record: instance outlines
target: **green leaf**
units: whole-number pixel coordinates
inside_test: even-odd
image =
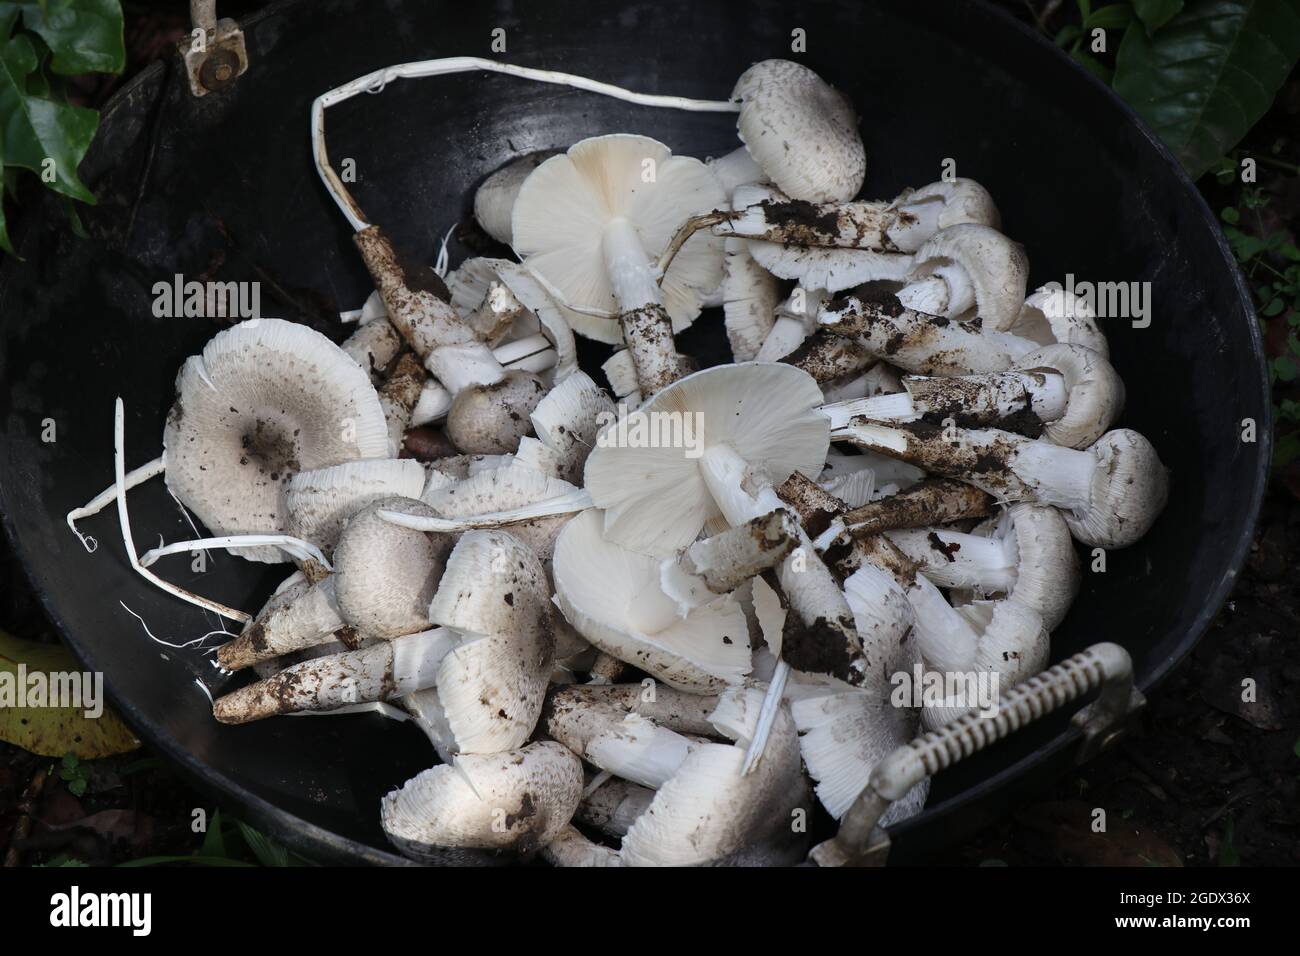
[[[1278,379],[1284,382],[1292,382],[1300,371],[1297,367],[1296,363],[1290,357],[1284,356],[1274,360],[1272,364],[1273,369]]]
[[[208,826],[203,843],[197,855],[209,858],[224,858],[228,856],[222,830],[222,823],[219,809],[213,811],[211,818],[207,821]]]
[[[1300,0],[1191,0],[1154,38],[1137,29],[1126,31],[1118,53],[1114,87],[1167,143],[1195,179],[1212,167],[1219,157],[1231,149],[1266,111],[1300,54]]]
[[[1274,447],[1273,466],[1278,467],[1285,467],[1300,457],[1300,431],[1294,431],[1278,438]]]
[[[1136,15],[1146,28],[1148,35],[1153,35],[1164,26],[1181,11],[1184,5],[1184,0],[1134,0],[1133,7]]]
[[[1232,224],[1237,224],[1240,220],[1240,213],[1233,207],[1225,207],[1221,212],[1221,217],[1223,221]]]
[[[1110,84],[1112,73],[1111,69],[1082,49],[1076,49],[1071,52],[1071,58],[1082,66],[1104,83]]]
[[[72,759],[90,759],[134,750],[140,745],[131,730],[106,706],[97,719],[85,716],[89,703],[82,698],[83,707],[0,706],[0,739],[34,753],[63,759],[63,767],[69,770],[66,755],[72,755]],[[34,674],[81,673],[82,667],[69,650],[61,645],[43,644],[20,640],[0,631],[0,690],[7,685],[15,692],[15,703],[20,699],[29,704],[34,702],[31,693]],[[17,697],[19,665],[23,665],[29,691]],[[71,767],[85,773],[76,763]],[[48,676],[43,680],[48,688]]]
[[[236,821],[240,833],[252,853],[264,867],[291,867],[301,864],[287,849],[241,821]]]
[[[99,115],[94,111],[27,94],[26,79],[37,66],[37,58],[31,43],[25,35],[10,37],[0,49],[0,158],[6,166],[18,166],[40,174],[46,168],[46,160],[53,160],[54,180],[45,184],[57,192],[93,205],[96,199],[77,177],[77,169],[96,131]]]
[[[53,52],[52,69],[58,74],[75,75],[90,72],[121,73],[125,65],[123,18],[120,0],[4,0],[0,5],[0,22],[17,12],[21,12],[24,26],[41,37]]]
[[[1128,4],[1111,4],[1093,11],[1084,21],[1084,30],[1091,30],[1096,28],[1109,29],[1121,29],[1127,27],[1133,18],[1133,10]]]
[[[1064,26],[1058,33],[1055,39],[1056,45],[1063,48],[1071,44],[1075,40],[1081,36],[1081,29],[1079,25],[1071,23]]]
[[[1272,298],[1261,308],[1261,314],[1267,317],[1272,317],[1277,315],[1283,311],[1285,307],[1285,303],[1279,298]]]

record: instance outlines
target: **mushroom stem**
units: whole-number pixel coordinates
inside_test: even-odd
[[[602,235],[602,249],[611,285],[620,308],[620,323],[636,369],[642,395],[649,396],[679,378],[685,370],[675,347],[671,320],[663,306],[653,267],[633,224],[625,217],[616,217],[607,223]]]
[[[1037,343],[1006,332],[1000,332],[908,309],[893,295],[878,301],[849,296],[829,302],[818,317],[823,329],[856,341],[872,355],[906,371],[926,375],[959,375],[1007,370],[1021,357],[1039,348]]]
[[[621,778],[656,790],[661,787],[675,774],[689,754],[698,746],[696,742],[683,735],[635,715],[630,715],[616,726],[596,735],[588,742],[583,756],[596,766]]]
[[[1042,423],[1058,420],[1064,413],[1068,396],[1064,378],[1058,373],[1049,370],[1013,371],[947,377],[903,376],[902,383],[906,391],[825,405],[821,409],[830,418],[833,438],[841,437],[839,433],[855,417],[906,422],[921,418],[940,421],[950,417],[964,425],[995,425],[1014,429],[1041,432]]]
[[[1150,527],[1168,499],[1167,475],[1152,445],[1138,433],[1124,428],[1106,433],[1085,452],[995,429],[940,429],[923,422],[885,424],[855,419],[845,437],[859,447],[901,458],[935,473],[960,478],[1003,501],[1030,501],[1060,508],[1075,537],[1087,545],[1119,548],[1135,543]]]
[[[504,343],[492,349],[493,356],[504,370],[512,369],[536,373],[547,371],[555,366],[558,354],[545,337],[539,334]],[[444,418],[450,410],[454,395],[436,379],[428,379],[424,383],[411,417],[411,423],[416,426],[428,424]]]
[[[622,867],[622,857],[614,849],[593,842],[570,824],[566,824],[555,839],[542,848],[541,855],[545,861],[557,867]]]
[[[589,686],[613,686],[616,681],[620,680],[627,670],[627,663],[603,651],[598,651],[589,669]]]
[[[901,529],[889,532],[887,536],[902,552],[919,565],[925,576],[938,586],[945,588],[976,588],[987,593],[1010,593],[1018,579],[1018,550],[1014,536],[995,538],[935,528],[931,529]]]
[[[76,535],[88,552],[93,553],[97,547],[97,541],[91,535],[84,535],[76,529],[75,521],[97,514],[111,503],[115,502],[119,492],[119,485],[114,483],[97,495],[86,504],[67,513],[66,522],[71,531]],[[159,457],[125,474],[122,480],[125,490],[129,490],[165,472],[164,457]]]
[[[420,397],[423,385],[428,378],[428,373],[413,354],[407,353],[401,356],[393,370],[379,392],[380,403],[388,428],[390,451],[395,457],[400,451],[402,438],[411,421],[414,409]]]
[[[778,361],[793,353],[803,344],[809,333],[809,323],[800,317],[783,314],[777,316],[772,327],[755,357],[754,361]]]
[[[809,336],[793,351],[781,358],[782,362],[795,366],[812,376],[818,383],[824,385],[861,372],[877,362],[877,356],[862,345],[854,338],[837,334],[827,329],[819,329]]]
[[[690,611],[734,590],[746,581],[782,561],[798,543],[800,530],[797,522],[787,509],[780,508],[692,545],[675,558],[665,559],[661,567],[661,585],[665,593],[677,603],[680,616],[686,617]]]
[[[218,698],[212,711],[219,722],[230,724],[243,724],[275,715],[306,711],[326,711],[353,704],[388,700],[434,686],[443,658],[460,643],[462,635],[450,627],[435,629],[296,664],[270,677]]]
[[[452,396],[472,385],[491,385],[501,381],[504,376],[503,364],[496,358],[493,350],[483,341],[439,347],[430,353],[425,365]]]
[[[655,790],[613,777],[585,796],[574,816],[576,820],[598,829],[609,836],[623,837],[638,817],[648,808],[655,795]]]
[[[234,671],[280,655],[322,643],[347,624],[340,615],[335,594],[334,578],[330,577],[310,587],[303,595],[283,604],[278,604],[258,615],[237,638],[219,647],[216,660],[223,669]]]
[[[988,517],[993,512],[994,500],[987,492],[961,481],[941,478],[925,480],[906,490],[840,514],[838,523],[849,534],[862,537],[889,530],[947,524],[964,519]]]

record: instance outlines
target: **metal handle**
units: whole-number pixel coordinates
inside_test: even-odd
[[[888,833],[877,824],[886,809],[924,779],[1003,738],[1027,724],[1100,687],[1098,699],[1075,714],[1071,721],[1084,732],[1080,761],[1088,759],[1120,734],[1120,724],[1146,702],[1134,685],[1131,659],[1127,651],[1113,643],[1098,643],[1010,689],[1003,697],[993,718],[968,713],[937,731],[929,732],[889,754],[872,771],[866,787],[842,819],[837,836],[814,847],[809,858],[819,866],[884,865],[890,848]]]
[[[248,59],[243,32],[233,18],[218,19],[216,13],[216,0],[190,0],[192,30],[190,35],[179,44],[193,95],[197,97],[226,90],[233,86],[236,79],[248,69]]]

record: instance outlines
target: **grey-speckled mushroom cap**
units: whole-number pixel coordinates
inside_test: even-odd
[[[424,516],[435,516],[433,509],[419,500],[397,496],[378,499],[351,517],[344,528],[334,552],[335,592],[340,616],[364,635],[388,640],[429,628],[428,607],[438,585],[451,541],[445,536],[421,532],[384,521],[377,513],[384,508]]]
[[[965,271],[973,287],[979,316],[985,328],[1003,331],[1009,329],[1018,319],[1025,297],[1029,266],[1023,247],[991,227],[971,221],[951,226],[936,233],[919,248],[913,258],[914,264],[911,279],[926,275],[936,266],[948,262],[956,263]]]
[[[380,402],[367,373],[329,339],[306,326],[277,319],[248,320],[216,334],[199,355],[187,358],[176,379],[176,398],[162,432],[167,485],[215,536],[248,533],[284,533],[288,525],[282,489],[297,472],[364,458],[387,457],[387,428]],[[272,562],[287,560],[277,548],[231,549],[250,560]]]
[[[841,202],[853,199],[862,187],[866,165],[865,149],[858,129],[857,116],[849,100],[805,66],[788,60],[772,59],[754,64],[741,75],[731,95],[742,103],[738,121],[738,135],[754,159],[783,192],[792,198],[814,202]]]
[[[1130,429],[1116,429],[1104,435],[1089,449],[1097,463],[1091,482],[1091,499],[1087,507],[1063,512],[1074,536],[1085,544],[1104,547],[1126,547],[1136,542],[1147,532],[1166,504],[1168,495],[1168,475],[1153,446],[1144,436]]]

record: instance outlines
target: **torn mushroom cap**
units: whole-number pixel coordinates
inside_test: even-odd
[[[660,561],[651,556],[623,548],[602,535],[603,516],[599,510],[590,509],[569,521],[556,540],[552,570],[558,607],[574,628],[595,646],[614,657],[638,667],[675,688],[699,693],[716,692],[727,684],[739,683],[751,669],[747,623],[740,605],[727,596],[691,611],[685,618],[679,616],[677,603],[660,589]]]
[[[800,750],[811,776],[817,781],[816,794],[829,813],[839,820],[866,786],[871,772],[880,760],[916,737],[920,716],[914,708],[896,706],[891,697],[892,675],[902,672],[910,674],[920,658],[916,640],[912,640],[907,627],[879,629],[882,608],[894,607],[901,598],[904,607],[891,612],[911,623],[911,609],[897,584],[885,572],[867,564],[845,580],[845,594],[865,644],[873,633],[880,663],[867,684],[857,689],[831,678],[798,674],[787,691],[792,717],[800,734]],[[923,782],[890,808],[885,822],[895,822],[916,813],[924,803],[929,787]]]
[[[291,479],[285,491],[285,502],[288,515],[288,533],[311,542],[328,554],[334,549],[347,518],[373,501],[392,496],[419,498],[426,484],[426,473],[422,465],[413,459],[365,459],[328,467],[300,472]]]
[[[610,224],[630,223],[647,255],[658,256],[684,220],[721,206],[726,200],[714,175],[696,159],[672,155],[668,147],[648,137],[620,134],[585,139],[542,164],[526,181],[516,200],[513,219],[514,247],[527,268],[569,306],[606,312],[610,319],[591,317],[573,327],[579,334],[612,344],[621,341],[618,303],[606,266],[602,240]],[[662,301],[676,332],[689,326],[700,313],[702,296],[716,288],[721,280],[723,241],[702,231],[691,237],[671,263],[661,282]]]
[[[763,756],[751,774],[742,774],[746,748],[755,730],[764,697],[762,689],[731,688],[722,694],[711,719],[718,732],[736,744],[700,743],[690,751],[670,779],[660,786],[646,811],[636,819],[622,840],[620,854],[628,866],[744,865],[792,865],[803,858],[805,836],[790,824],[799,808],[807,809],[810,798],[801,770],[797,733],[787,707],[779,707]]]
[[[1086,302],[1053,282],[1038,289],[1026,299],[1015,322],[1008,331],[1043,345],[1059,342],[1087,347],[1109,359],[1109,346],[1106,338],[1099,328],[1094,311]]]
[[[1055,444],[1080,449],[1090,446],[1109,429],[1122,410],[1125,399],[1125,388],[1119,375],[1103,355],[1081,345],[1054,344],[1045,346],[1018,359],[1013,367],[1026,370],[1045,369],[1054,370],[1062,376],[1067,394],[1066,408],[1060,418],[1044,424],[1043,435]]]
[[[455,766],[442,765],[426,770],[384,797],[381,803],[381,821],[388,838],[404,853],[416,859],[431,862],[471,861],[479,857],[446,851],[475,849],[522,855],[551,843],[568,823],[581,798],[583,777],[581,761],[560,744],[544,740],[512,752],[458,757]]]
[[[422,499],[438,516],[446,518],[465,518],[516,509],[576,493],[580,490],[570,483],[518,462],[477,472],[458,482],[427,487]],[[510,524],[507,529],[526,543],[544,560],[549,556],[557,535],[570,515],[566,513],[537,518]]]
[[[938,277],[947,284],[948,293],[941,309],[923,308],[910,302],[907,287],[898,294],[901,302],[918,310],[941,314],[949,318],[959,317],[974,306],[984,326],[997,331],[1006,331],[1016,322],[1023,304],[1028,276],[1028,261],[1022,246],[991,227],[975,223],[964,223],[939,231],[926,240],[913,256],[913,267],[907,278],[911,282],[928,277]]]
[[[733,237],[725,240],[724,276],[722,286],[724,322],[734,361],[749,361],[756,357],[775,321],[775,310],[780,300],[780,286],[775,276],[758,266],[750,254],[745,240]]]
[[[368,374],[328,338],[303,325],[276,319],[246,321],[216,334],[199,355],[188,358],[177,375],[176,398],[163,429],[163,456],[168,486],[214,535],[284,532],[289,525],[282,489],[297,472],[356,460],[388,457],[387,423]],[[246,559],[273,563],[286,560],[285,553],[274,547],[230,549]]]
[[[737,121],[738,135],[753,158],[782,191],[796,199],[817,202],[847,201],[855,197],[864,183],[866,157],[856,114],[849,99],[805,66],[788,60],[771,59],[754,64],[742,74],[732,92],[732,98],[743,104]]]
[[[569,482],[581,482],[585,462],[595,445],[598,432],[613,419],[615,406],[608,395],[585,372],[577,371],[551,389],[533,411],[531,421],[538,439],[558,455],[559,476]]]
[[[520,264],[504,259],[476,257],[465,261],[459,268],[449,275],[447,281],[453,305],[465,315],[479,308],[491,291],[493,282],[499,282],[525,310],[508,334],[509,339],[522,338],[540,331],[556,350],[556,361],[549,377],[550,381],[560,383],[577,369],[576,345],[571,325],[579,315],[556,302],[537,279]]]
[[[449,559],[426,616],[435,625],[454,629],[464,636],[462,642],[442,659],[436,676],[436,700],[451,735],[449,750],[459,753],[494,753],[519,747],[530,737],[539,716],[553,663],[555,643],[550,626],[549,584],[538,558],[518,537],[500,530],[482,530],[463,533]]]
[[[604,433],[588,459],[585,472],[586,486],[597,506],[605,509],[605,536],[626,547],[663,556],[691,543],[708,521],[722,517],[699,465],[709,447],[727,446],[776,486],[797,471],[810,476],[821,472],[829,442],[829,420],[818,411],[822,395],[811,375],[786,364],[745,363],[719,366],[688,375],[664,389],[627,418],[628,441],[620,441],[617,432]],[[632,441],[638,420],[654,430],[669,422],[681,429],[678,441]]]
[[[334,589],[340,616],[364,635],[387,639],[428,629],[427,609],[437,587],[450,542],[445,536],[428,534],[386,522],[377,513],[385,508],[432,517],[433,510],[418,500],[404,497],[385,497],[368,505],[348,519],[334,552]]]
[[[557,154],[559,150],[541,150],[525,154],[511,160],[486,177],[475,192],[474,203],[474,217],[487,234],[497,241],[509,245],[512,241],[511,223],[514,203],[522,184],[538,165]]]
[[[956,607],[955,611],[965,618],[977,635],[972,652],[971,667],[973,671],[998,675],[998,694],[1046,668],[1050,650],[1050,638],[1040,615],[1016,601],[1008,599],[999,601],[980,601]],[[922,723],[928,730],[940,727],[978,706],[979,702],[961,693],[937,705],[927,703],[922,709]]]
[[[999,230],[1001,225],[1000,215],[990,193],[974,179],[958,177],[925,185],[914,190],[907,190],[895,200],[894,205],[904,208],[921,219],[924,239],[935,233],[963,223],[977,223]]]

